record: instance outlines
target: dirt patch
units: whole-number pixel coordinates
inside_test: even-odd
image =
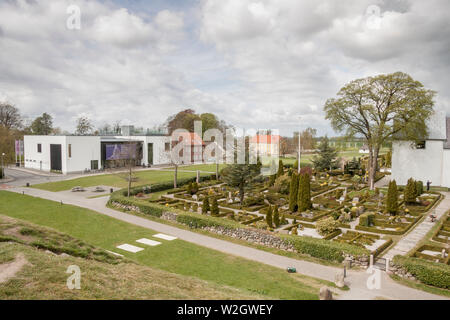
[[[2,231],[3,234],[15,237],[19,239],[28,243],[29,242],[33,240],[33,237],[27,235],[23,235],[20,231],[21,231],[22,227],[14,227]]]
[[[14,277],[28,262],[25,257],[22,253],[18,253],[16,256],[15,260],[11,262],[3,264],[0,264],[0,283],[3,283]]]

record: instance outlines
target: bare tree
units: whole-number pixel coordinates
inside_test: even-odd
[[[130,198],[132,183],[137,181],[138,179],[135,174],[135,170],[136,162],[138,158],[138,153],[137,142],[129,140],[125,143],[121,145],[121,158],[119,161],[122,166],[126,168],[126,171],[118,173],[118,176],[127,181],[127,194]]]
[[[17,107],[14,106],[14,105],[7,102],[0,102],[0,125],[1,125],[8,129],[17,129],[22,127],[22,121],[23,121],[19,111]]]
[[[91,133],[92,133],[93,127],[92,123],[90,119],[84,116],[80,116],[77,120],[76,133],[78,135],[87,135]]]

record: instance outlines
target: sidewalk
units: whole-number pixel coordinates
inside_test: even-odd
[[[106,197],[91,199],[82,199],[66,194],[57,193],[36,189],[24,188],[22,187],[9,190],[12,191],[38,197],[58,202],[62,200],[66,204],[70,204],[86,208],[122,221],[160,232],[175,236],[182,240],[222,252],[269,265],[286,270],[287,267],[295,267],[301,274],[330,281],[334,281],[335,274],[342,271],[342,268],[326,266],[310,262],[287,257],[246,246],[211,237],[187,230],[178,228],[105,207],[108,198]],[[382,297],[390,299],[448,299],[441,296],[431,294],[418,290],[403,286],[390,279],[388,275],[383,272],[381,273],[382,285],[380,290],[369,290],[366,285],[367,278],[371,276],[363,271],[348,270],[345,282],[350,286],[351,290],[345,293],[341,293],[338,299],[373,299],[377,297]]]

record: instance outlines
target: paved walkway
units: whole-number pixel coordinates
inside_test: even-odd
[[[396,255],[405,255],[415,247],[425,236],[432,228],[437,222],[450,208],[450,192],[441,192],[445,198],[444,198],[432,212],[437,217],[436,222],[431,222],[429,216],[428,216],[420,223],[410,232],[405,236],[392,248],[384,255],[384,258],[392,259]]]
[[[16,192],[38,197],[58,202],[62,201],[66,204],[70,204],[90,209],[104,215],[139,226],[177,237],[182,240],[212,249],[269,265],[279,268],[284,269],[290,266],[294,267],[302,274],[330,281],[334,281],[334,277],[336,273],[342,271],[342,269],[291,258],[271,253],[246,246],[211,237],[187,230],[178,228],[105,207],[107,201],[106,197],[91,199],[85,199],[68,194],[58,193],[36,189],[19,187],[9,190]],[[373,299],[377,297],[382,297],[390,299],[448,299],[441,296],[431,294],[400,285],[391,279],[383,272],[381,272],[381,288],[371,290],[367,288],[366,281],[370,275],[363,271],[358,271],[350,270],[347,272],[346,283],[352,289],[339,295],[338,299]]]

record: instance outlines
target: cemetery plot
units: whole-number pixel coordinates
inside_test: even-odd
[[[432,238],[433,241],[435,241],[449,245],[450,245],[450,216],[447,216],[446,220],[444,220],[442,224]]]
[[[424,245],[416,250],[413,255],[414,257],[426,260],[432,261],[437,263],[441,263],[449,265],[450,264],[449,257],[449,249],[438,246],[430,245]]]
[[[361,247],[365,248],[373,252],[383,247],[387,244],[391,242],[391,240],[382,238],[378,235],[374,234],[363,233],[352,231],[348,231],[343,234],[339,235],[340,236],[334,238],[333,241],[342,242],[355,245]]]

